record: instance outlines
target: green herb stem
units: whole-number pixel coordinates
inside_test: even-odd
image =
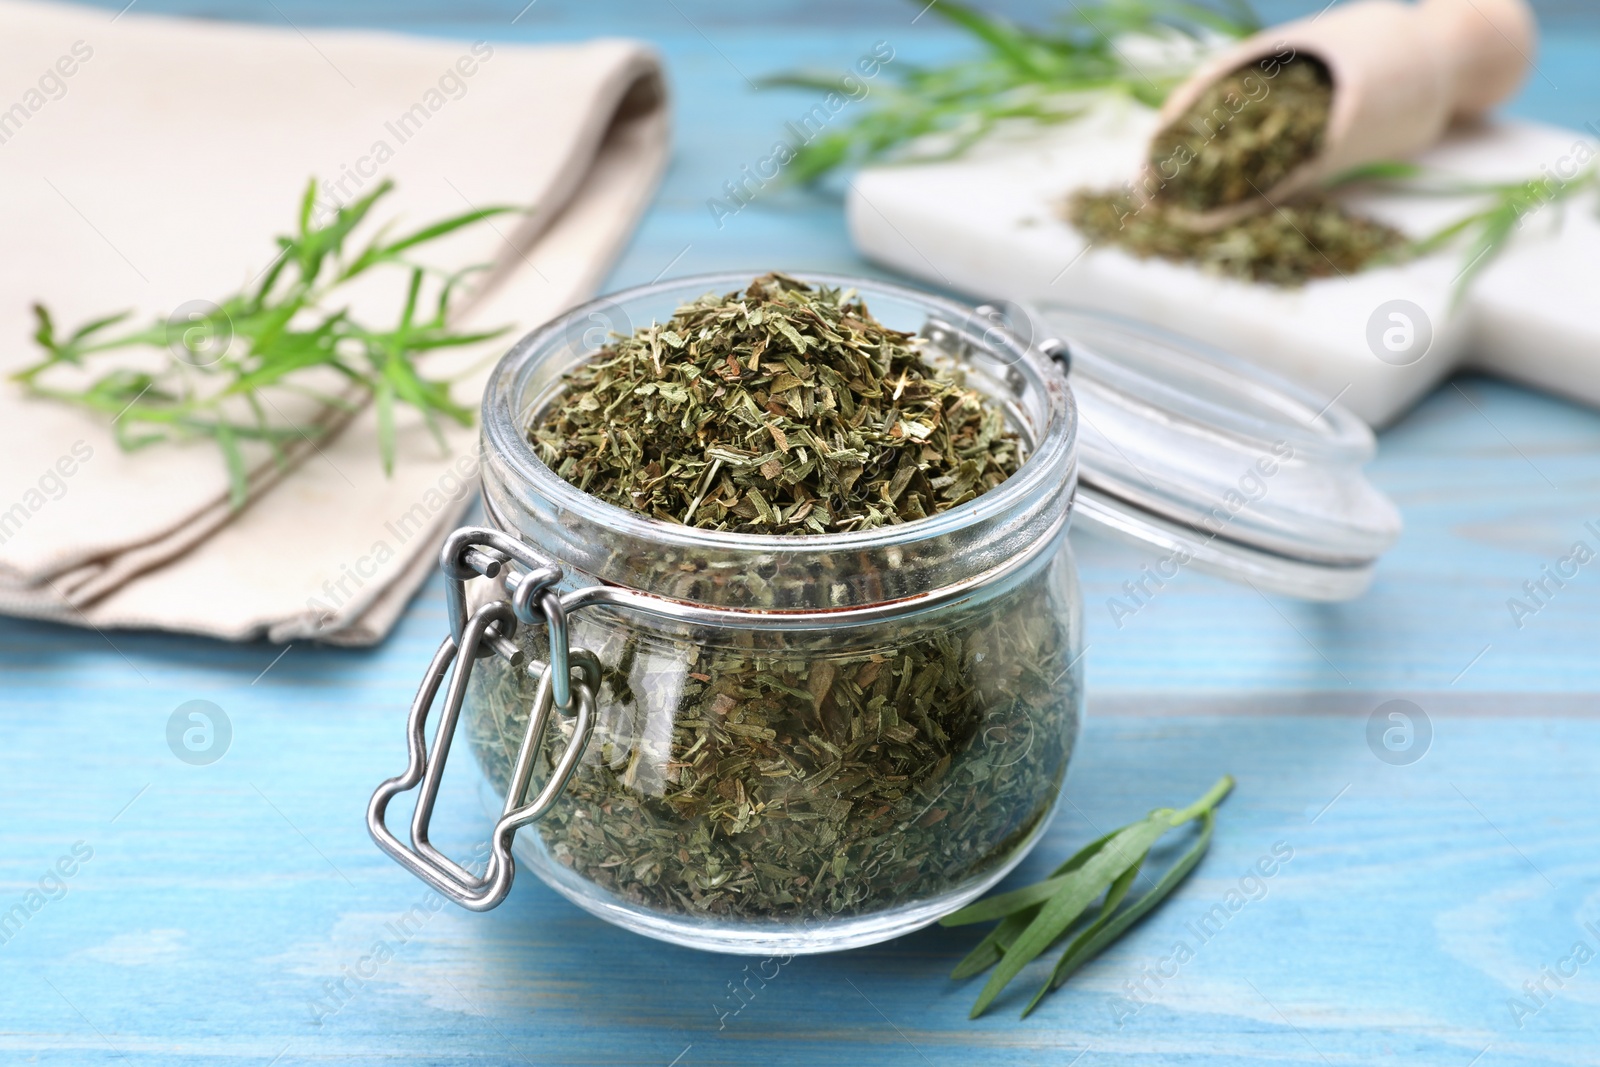
[[[345,243],[394,185],[386,180],[364,196],[340,208],[322,225],[312,221],[316,184],[313,179],[301,198],[297,233],[277,238],[278,255],[255,288],[234,293],[184,319],[160,320],[118,335],[110,331],[130,318],[128,311],[96,318],[63,336],[45,305],[35,304],[35,339],[45,358],[11,375],[35,396],[111,415],[118,445],[130,451],[163,440],[211,438],[223,455],[234,509],[246,503],[250,468],[239,442],[264,442],[280,465],[287,461],[280,443],[296,439],[312,441],[332,427],[322,422],[307,431],[280,415],[268,392],[277,389],[309,396],[334,409],[354,410],[351,398],[326,396],[303,381],[309,371],[331,372],[378,403],[380,453],[386,471],[392,471],[395,450],[393,405],[403,402],[417,409],[442,446],[439,417],[470,426],[473,411],[451,398],[449,382],[424,379],[417,361],[428,352],[486,341],[504,331],[458,332],[449,325],[450,297],[470,270],[441,276],[432,314],[418,314],[425,277],[436,273],[405,258],[413,249],[512,209],[499,207],[477,209],[444,219],[390,241],[382,229],[355,255],[345,258]],[[404,269],[410,274],[398,326],[388,331],[365,327],[342,308],[328,309],[346,284],[381,266]],[[166,363],[153,372],[114,365],[77,390],[46,383],[49,376],[64,368],[85,368],[89,358],[116,350],[164,351]]]
[[[1232,790],[1237,782],[1232,775],[1223,775],[1208,791],[1186,808],[1170,812],[1168,817],[1174,827],[1193,820],[1213,810]]]
[[[1024,1016],[1034,1010],[1044,996],[1166,898],[1190,873],[1208,847],[1214,824],[1214,810],[1235,786],[1232,776],[1225,775],[1199,798],[1183,809],[1157,808],[1144,819],[1092,841],[1040,883],[978,901],[942,919],[942,925],[953,926],[999,919],[999,924],[953,969],[952,978],[965,978],[995,967],[973,1006],[970,1017],[981,1015],[1027,964],[1074,931],[1076,935],[1057,962],[1051,976],[1022,1012]],[[1167,832],[1199,819],[1202,831],[1187,851],[1148,891],[1131,904],[1123,905],[1152,848]],[[1092,921],[1083,924],[1089,907],[1104,894]]]
[[[1172,0],[1102,0],[1072,4],[1052,28],[1025,27],[950,0],[942,0],[926,9],[972,37],[983,49],[978,55],[933,68],[901,65],[888,71],[889,83],[875,90],[877,102],[848,125],[798,146],[787,173],[793,182],[812,183],[839,169],[885,160],[927,162],[959,156],[1003,123],[1019,121],[1051,126],[1082,115],[1087,94],[1117,94],[1157,107],[1186,72],[1181,69],[1145,70],[1130,61],[1117,40],[1131,35],[1200,42],[1215,38],[1243,38],[1261,27],[1248,2],[1228,0],[1213,4]],[[801,72],[785,72],[762,80],[761,87],[838,91],[839,76]]]
[[[1188,875],[1206,852],[1213,833],[1215,814],[1209,810],[1200,815],[1201,831],[1193,844],[1173,867],[1166,872],[1153,888],[1128,908],[1115,912],[1122,895],[1116,895],[1117,886],[1113,885],[1099,919],[1073,942],[1058,961],[1049,980],[1042,986],[1022,1012],[1023,1018],[1031,1013],[1049,992],[1063,985],[1068,977],[1119,937],[1168,896]]]

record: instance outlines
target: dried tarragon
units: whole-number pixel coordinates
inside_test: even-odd
[[[841,649],[839,639],[703,633],[687,639],[638,626],[576,624],[579,638],[606,663],[600,701],[602,718],[578,771],[536,829],[552,859],[627,902],[661,912],[709,918],[795,922],[855,915],[931,899],[997,870],[1038,830],[1054,804],[1076,737],[1077,680],[1066,620],[1071,612],[1054,582],[1032,579],[974,611],[911,625],[879,625]],[[487,659],[471,676],[469,734],[481,765],[502,792],[527,721],[532,691],[528,678]]]
[[[1319,196],[1280,205],[1274,210],[1247,218],[1213,232],[1195,230],[1172,218],[1170,210],[1157,201],[1138,206],[1128,193],[1079,192],[1063,203],[1063,215],[1092,243],[1120,246],[1140,258],[1154,257],[1195,264],[1208,273],[1281,286],[1296,286],[1312,279],[1350,274],[1405,256],[1410,248],[1405,234],[1385,224],[1357,216],[1333,201]]]
[[[1325,65],[1303,55],[1282,63],[1269,59],[1274,74],[1251,63],[1212,83],[1183,115],[1162,129],[1152,140],[1148,163],[1163,183],[1154,196],[1161,201],[1199,212],[1234,204],[1268,193],[1293,171],[1316,156],[1322,147],[1332,106],[1333,85]]]
[[[819,922],[933,899],[999,870],[1040,827],[1054,804],[1076,736],[1078,699],[1068,558],[1046,554],[976,602],[907,618],[823,631],[688,627],[596,611],[573,617],[573,640],[597,653],[603,665],[599,721],[582,764],[535,830],[551,860],[627,903],[664,913],[727,921]],[[703,296],[670,318],[615,340],[565,377],[564,388],[530,426],[530,437],[556,472],[603,500],[668,521],[742,533],[816,534],[908,522],[958,505],[994,487],[1018,468],[1021,445],[996,405],[923,358],[920,340],[879,324],[855,296],[769,273],[737,293]],[[532,679],[491,657],[473,671],[468,708],[471,743],[492,782],[503,790],[530,711]],[[811,580],[825,582],[883,562],[854,551],[833,556]],[[531,656],[544,659],[543,634],[530,627],[518,632]],[[682,551],[659,566],[693,571],[695,562]]]
[[[682,307],[669,320],[618,339],[569,375],[562,395],[529,435],[544,462],[568,481],[604,501],[665,521],[744,533],[833,533],[910,521],[959,505],[994,487],[1018,468],[1018,446],[999,409],[923,360],[918,338],[883,326],[849,293],[809,286],[780,274],[767,274],[740,292],[706,296]]]
[[[1281,286],[1296,286],[1317,278],[1347,275],[1409,255],[1411,245],[1403,233],[1381,222],[1356,215],[1322,192],[1278,203],[1265,202],[1263,211],[1217,229],[1196,228],[1187,216],[1261,197],[1321,150],[1332,103],[1332,84],[1325,65],[1304,56],[1274,64],[1272,75],[1250,64],[1217,81],[1180,117],[1153,137],[1146,180],[1156,186],[1143,201],[1130,190],[1080,191],[1064,200],[1061,214],[1094,244],[1118,246],[1141,258],[1155,257],[1196,265],[1210,274]]]

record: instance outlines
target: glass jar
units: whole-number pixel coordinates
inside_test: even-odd
[[[645,286],[578,309],[525,337],[500,362],[484,398],[482,471],[488,526],[459,529],[442,550],[452,621],[410,713],[408,770],[378,788],[368,825],[385,851],[459,905],[485,911],[505,898],[518,860],[582,908],[634,931],[692,947],[764,955],[831,951],[881,941],[924,926],[990,889],[1028,853],[1054,812],[1082,719],[1082,604],[1067,536],[1078,484],[1078,412],[1060,364],[1081,354],[1085,388],[1103,399],[1117,375],[1101,355],[1139,341],[1151,385],[1173,386],[1168,368],[1148,364],[1172,339],[1111,319],[1075,321],[1096,346],[1033,339],[1066,312],[974,311],[938,297],[870,280],[802,275],[802,280],[856,290],[880,322],[927,338],[925,353],[1002,406],[1026,456],[1018,472],[984,495],[930,518],[847,534],[762,536],[709,531],[650,519],[586,495],[545,466],[528,440],[528,427],[560,391],[564,373],[592,355],[610,333],[666,319],[684,302],[747,285],[748,276],[721,274]],[[486,870],[470,873],[429,844],[426,823],[462,713],[470,746],[500,806]],[[383,822],[389,800],[421,785],[408,847]],[[1147,507],[1135,536],[1159,544],[1182,524]],[[1330,467],[1321,461],[1317,476],[1283,476],[1298,507]],[[426,718],[448,674],[449,684],[431,751],[424,737]],[[1324,428],[1307,430],[1325,443],[1352,430],[1337,410]],[[1096,491],[1096,514],[1117,514],[1113,478]],[[1349,571],[1343,559],[1300,561],[1296,566]],[[1129,535],[1129,502],[1106,528]],[[1252,556],[1250,573],[1271,585],[1274,576]],[[1195,562],[1215,565],[1215,537]],[[1173,434],[1171,410],[1154,420]],[[1273,422],[1258,406],[1244,416]]]

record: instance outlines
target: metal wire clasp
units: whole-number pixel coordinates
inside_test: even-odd
[[[600,677],[598,659],[586,650],[569,647],[565,610],[553,587],[563,576],[562,568],[501,531],[481,526],[456,529],[442,548],[440,566],[446,577],[452,629],[434,656],[411,707],[407,723],[408,767],[403,773],[382,783],[371,798],[367,815],[368,831],[382,850],[445,897],[470,910],[487,911],[498,905],[510,890],[515,871],[510,845],[517,829],[542,817],[560,794],[581,759],[594,726]],[[435,849],[429,841],[429,824],[474,662],[497,653],[518,669],[526,665],[525,655],[511,640],[519,623],[533,625],[542,622],[549,631],[549,663],[532,666],[539,678],[526,731],[514,762],[502,812],[490,837],[491,855],[481,878]],[[536,799],[523,802],[554,709],[576,719],[570,741]],[[385,817],[390,800],[420,785],[408,845],[388,830]],[[468,614],[464,583],[478,575],[499,581],[509,597],[492,601]],[[424,738],[427,717],[447,673],[450,679],[431,753]]]

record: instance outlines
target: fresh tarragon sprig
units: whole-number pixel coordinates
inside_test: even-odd
[[[952,978],[961,979],[995,968],[970,1011],[976,1019],[1027,964],[1070,935],[1071,939],[1046,981],[1021,1013],[1025,1018],[1051,992],[1172,893],[1204,856],[1212,836],[1215,808],[1233,788],[1234,778],[1225,775],[1194,803],[1182,809],[1156,809],[1145,818],[1090,842],[1039,883],[981,900],[941,919],[941,925],[956,926],[996,920],[1000,921],[952,972]],[[1192,844],[1149,890],[1130,903],[1126,900],[1153,846],[1170,831],[1198,820],[1201,828]],[[1091,919],[1088,911],[1098,898],[1102,901]]]
[[[1452,246],[1465,244],[1465,263],[1455,282],[1454,300],[1459,301],[1477,277],[1504,252],[1524,223],[1547,207],[1559,209],[1582,193],[1600,191],[1600,162],[1590,162],[1566,179],[1546,171],[1539,176],[1516,181],[1473,181],[1438,175],[1417,164],[1401,161],[1381,161],[1347,171],[1332,180],[1333,187],[1371,182],[1387,191],[1407,195],[1474,199],[1477,204],[1466,213],[1411,243],[1401,258],[1416,258]]]
[[[818,135],[797,149],[786,171],[791,180],[809,184],[838,169],[889,159],[923,162],[958,157],[1004,122],[1021,120],[1046,125],[1071,121],[1085,111],[1079,94],[1094,92],[1121,94],[1157,107],[1187,71],[1180,69],[1144,69],[1129,59],[1119,41],[1126,37],[1183,38],[1199,43],[1244,37],[1260,28],[1260,22],[1247,0],[1087,0],[1072,4],[1053,29],[1019,26],[951,0],[940,0],[925,9],[971,35],[984,47],[980,55],[933,67],[899,65],[888,71],[889,82],[876,88],[877,103],[847,125]],[[841,75],[800,71],[772,75],[758,83],[765,88],[799,88],[851,94]]]
[[[477,208],[391,239],[386,226],[351,256],[344,252],[352,233],[394,186],[387,180],[319,222],[314,218],[317,186],[313,179],[300,201],[296,233],[277,238],[279,255],[256,283],[215,303],[196,302],[193,313],[120,333],[113,329],[132,315],[126,312],[100,317],[64,335],[44,305],[35,303],[36,340],[45,358],[12,375],[34,394],[110,416],[119,446],[130,451],[161,441],[211,438],[221,450],[229,474],[231,506],[237,509],[247,500],[249,471],[241,442],[262,441],[281,465],[287,461],[282,446],[298,438],[314,442],[326,429],[297,427],[278,411],[270,396],[275,389],[302,394],[339,409],[351,410],[352,401],[306,384],[307,371],[331,371],[375,399],[378,421],[378,446],[386,472],[392,472],[395,452],[395,408],[403,403],[419,410],[441,445],[440,417],[471,426],[472,410],[453,399],[448,381],[425,378],[417,361],[428,352],[485,341],[504,331],[457,332],[446,316],[456,287],[474,268],[443,276],[432,311],[420,309],[425,277],[436,272],[408,261],[409,252],[512,208]],[[398,323],[386,330],[366,326],[332,303],[349,283],[381,267],[408,270],[409,280]],[[57,384],[65,367],[85,369],[89,357],[115,351],[145,350],[141,359],[107,369],[79,388]],[[147,352],[160,352],[153,370]]]
[[[852,121],[796,147],[786,172],[792,182],[813,183],[838,170],[881,162],[933,162],[959,157],[1008,120],[1050,125],[1072,121],[1084,113],[1081,93],[1116,93],[1157,108],[1188,72],[1180,65],[1161,71],[1147,71],[1130,60],[1119,42],[1128,37],[1187,38],[1199,44],[1242,38],[1262,28],[1249,0],[1106,0],[1073,2],[1054,29],[1021,26],[950,0],[940,0],[926,9],[971,35],[983,48],[979,54],[930,68],[898,64],[874,93],[877,101]],[[1548,175],[1523,181],[1470,183],[1426,181],[1420,167],[1406,163],[1377,163],[1331,181],[1328,188],[1354,181],[1382,180],[1407,193],[1482,197],[1481,205],[1376,265],[1414,258],[1465,243],[1464,265],[1454,287],[1459,302],[1477,276],[1504,250],[1529,213],[1600,186],[1600,170],[1592,165],[1574,179],[1554,180]],[[800,71],[775,74],[758,82],[763,88],[799,88],[854,95],[842,75]]]

